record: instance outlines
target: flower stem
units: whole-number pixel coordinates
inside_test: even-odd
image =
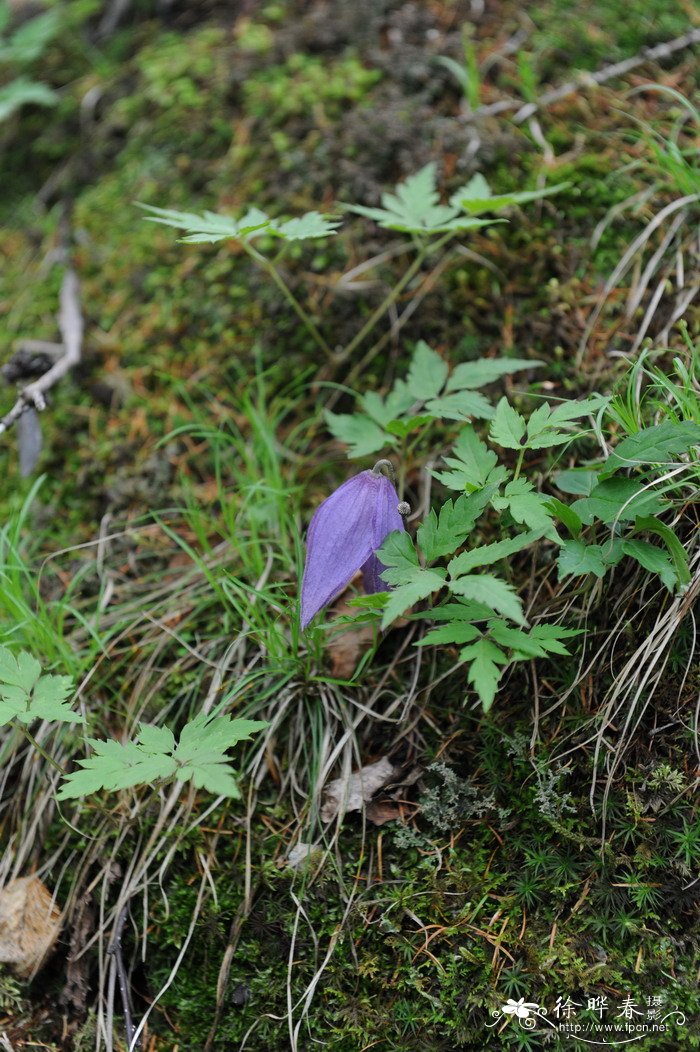
[[[522,466],[524,461],[525,449],[521,448],[518,453],[518,457],[513,478],[513,481],[518,480]]]
[[[341,361],[349,357],[376,326],[386,312],[392,305],[420,268],[428,253],[428,247],[421,243],[413,263],[407,269],[402,277],[372,314],[365,324],[340,353],[338,357]],[[435,247],[443,243],[441,239]]]
[[[23,735],[38,753],[53,767],[63,776],[67,773],[57,762],[38,742],[25,725],[18,723],[16,725]]]
[[[241,243],[246,252],[272,279],[316,343],[323,352],[330,360],[335,361],[336,356],[309,315],[295,296],[272,261],[257,250],[243,239]]]

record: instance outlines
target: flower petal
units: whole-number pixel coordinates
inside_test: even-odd
[[[382,475],[379,479],[377,501],[372,528],[373,551],[381,547],[387,535],[393,531],[405,529],[403,520],[398,511],[399,497],[393,485],[388,478]],[[389,586],[381,579],[380,574],[385,568],[373,553],[362,568],[364,589],[367,594],[371,594],[387,590]]]
[[[383,492],[382,477],[373,475],[369,470],[360,473],[344,483],[322,503],[313,516],[307,535],[307,555],[302,587],[301,624],[304,629],[319,610],[345,588],[353,576],[368,560],[373,552],[378,498]]]

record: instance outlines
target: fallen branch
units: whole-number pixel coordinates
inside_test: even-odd
[[[677,52],[700,42],[700,28],[694,28],[674,40],[644,48],[635,56],[607,66],[593,73],[583,72],[574,79],[558,87],[544,93],[537,99],[524,105],[518,99],[505,99],[480,107],[462,118],[467,122],[473,122],[485,116],[493,116],[515,110],[513,118],[514,123],[521,124],[540,110],[573,94],[590,87],[596,87],[608,81],[624,75],[649,61],[662,61]]]
[[[64,375],[80,361],[84,326],[79,297],[80,286],[76,273],[70,266],[66,266],[60,292],[60,304],[58,322],[62,338],[63,352],[49,369],[37,379],[23,388],[11,410],[0,421],[0,434],[5,433],[29,408],[41,412],[46,406],[45,395]],[[43,350],[45,354],[47,345],[43,344]]]
[[[128,916],[128,903],[120,911],[115,927],[113,939],[107,950],[108,954],[114,958],[122,1005],[128,1050],[139,1047],[135,1042],[135,1030],[131,1010],[128,977],[123,958],[122,947],[122,939],[124,926]]]

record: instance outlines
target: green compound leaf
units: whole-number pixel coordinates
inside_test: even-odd
[[[0,647],[0,725],[8,723],[15,719],[26,725],[38,719],[67,723],[82,723],[84,717],[72,710],[67,701],[73,690],[73,681],[69,676],[41,675],[41,664],[27,652],[21,652],[15,656],[7,647]]]
[[[548,507],[549,501],[548,497],[535,491],[534,486],[527,479],[520,478],[507,483],[502,496],[495,497],[492,501],[493,506],[498,510],[508,509],[513,519],[518,523],[527,525],[530,529],[542,531],[543,535],[556,542],[560,541],[552,520],[552,514]]]
[[[147,221],[151,221],[185,231],[186,236],[180,239],[183,243],[212,243],[228,239],[247,241],[256,236],[266,234],[288,241],[296,241],[326,237],[335,232],[341,221],[330,217],[325,217],[314,211],[286,221],[272,220],[266,213],[254,206],[249,208],[239,219],[207,211],[200,214],[156,207],[136,202],[138,206],[151,214],[145,217]]]
[[[103,790],[116,791],[172,777],[180,781],[192,781],[196,788],[202,788],[216,795],[237,797],[239,792],[227,752],[232,746],[265,728],[264,722],[233,718],[229,715],[216,717],[200,714],[186,724],[176,746],[174,736],[168,728],[141,724],[137,741],[125,743],[88,739],[94,754],[78,762],[82,768],[67,775],[57,796],[61,800],[77,798]]]
[[[475,525],[477,519],[487,505],[489,494],[485,491],[468,495],[464,494],[455,501],[447,500],[440,509],[439,517],[433,509],[418,529],[417,536],[418,543],[427,563],[431,563],[436,559],[454,552],[464,541]]]
[[[422,235],[457,232],[483,226],[490,222],[465,216],[459,205],[440,205],[436,182],[436,165],[432,162],[418,172],[408,177],[396,187],[394,193],[383,193],[381,201],[382,207],[378,208],[355,205],[345,205],[348,211],[370,218],[384,228],[401,232]]]
[[[456,620],[429,631],[416,645],[421,646],[436,644],[467,644],[481,635],[478,629],[468,621]]]
[[[406,381],[398,380],[389,394],[384,398],[376,392],[371,391],[360,397],[359,402],[366,413],[382,427],[386,427],[400,417],[415,404],[416,400],[409,390]]]
[[[471,491],[484,487],[486,483],[494,481],[494,472],[499,472],[499,481],[502,481],[505,469],[498,468],[498,456],[481,441],[472,427],[468,426],[461,431],[453,447],[451,456],[444,458],[444,462],[452,471],[433,471],[433,476],[450,489]]]
[[[274,221],[270,224],[270,232],[274,236],[290,242],[323,238],[334,234],[340,224],[340,220],[321,215],[315,210],[281,223]]]
[[[561,641],[583,634],[583,630],[567,628],[559,625],[546,623],[533,626],[530,632],[530,638],[537,641],[547,652],[567,656],[571,653]]]
[[[379,560],[385,568],[381,576],[388,584],[397,585],[406,583],[412,579],[415,569],[419,568],[418,554],[408,533],[401,530],[394,530],[386,537],[381,547],[376,553]]]

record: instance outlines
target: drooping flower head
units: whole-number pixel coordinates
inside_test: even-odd
[[[370,594],[387,588],[379,575],[384,568],[374,554],[390,532],[404,529],[401,511],[407,512],[407,506],[401,504],[394,485],[382,472],[383,467],[392,467],[388,461],[379,461],[373,469],[364,471],[346,481],[321,504],[312,518],[307,535],[307,554],[302,586],[301,607],[301,624],[304,629],[316,614],[344,589],[358,571],[362,570],[365,591]]]

